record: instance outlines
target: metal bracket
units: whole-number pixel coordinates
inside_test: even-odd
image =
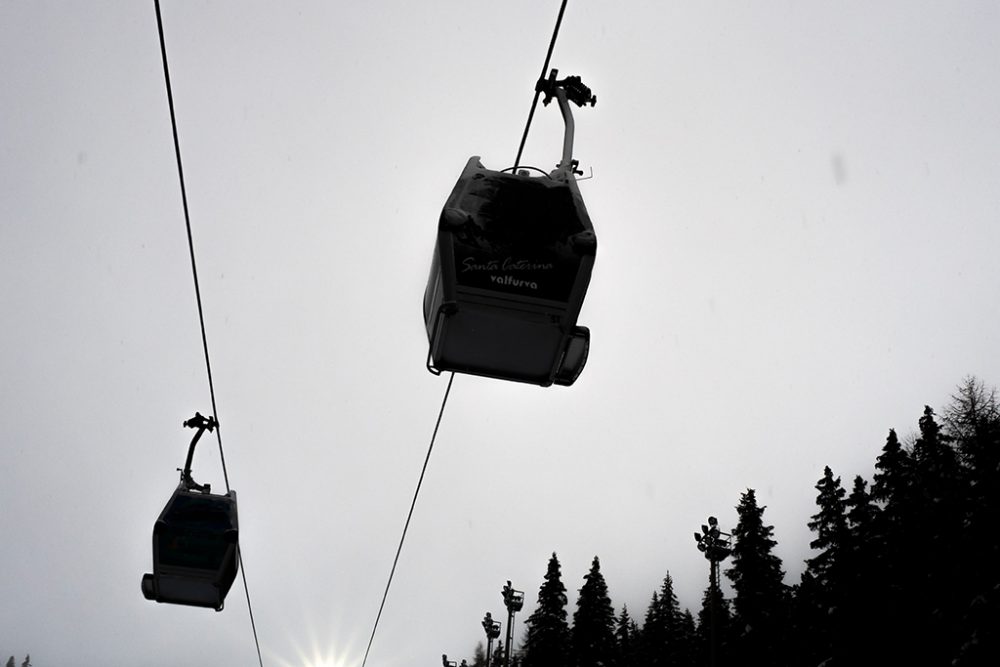
[[[566,93],[568,99],[581,107],[588,103],[591,107],[596,105],[597,97],[593,94],[591,89],[582,82],[581,77],[573,75],[560,80],[556,78],[558,74],[558,70],[554,68],[547,79],[540,79],[536,85],[536,91],[544,94],[543,104],[547,105],[551,102],[557,88],[562,88]]]
[[[579,76],[570,76],[563,79],[558,79],[558,69],[552,69],[547,79],[540,79],[536,85],[536,92],[544,94],[543,104],[548,105],[554,97],[558,102],[565,126],[562,158],[552,176],[564,180],[572,180],[573,176],[584,174],[578,169],[579,161],[572,158],[572,153],[575,130],[575,125],[569,101],[581,107],[587,104],[594,106],[597,100],[591,89],[584,84]]]
[[[214,416],[204,417],[200,413],[196,412],[195,416],[190,419],[183,422],[184,427],[198,429],[190,444],[184,468],[181,472],[181,483],[187,489],[207,493],[211,493],[211,488],[210,484],[201,485],[195,482],[191,475],[191,469],[194,451],[199,440],[206,430],[213,431],[218,424]]]

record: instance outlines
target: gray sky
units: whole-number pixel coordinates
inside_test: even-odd
[[[966,373],[999,383],[1000,111],[1000,6],[992,2],[577,2],[570,3],[551,65],[592,85],[599,105],[578,112],[576,156],[596,178],[580,183],[599,238],[598,259],[580,323],[592,329],[591,359],[576,386],[546,389],[458,375],[369,665],[439,664],[440,654],[470,658],[485,611],[501,616],[500,586],[509,578],[528,595],[517,633],[533,607],[549,553],[558,552],[572,603],[593,556],[599,554],[614,604],[640,617],[665,572],[671,572],[682,605],[696,611],[708,570],[690,535],[712,513],[730,529],[740,492],[756,487],[792,584],[808,554],[808,519],[824,464],[845,478],[869,476],[889,427],[909,434],[926,403],[939,408]],[[266,666],[356,667],[364,650],[447,379],[428,374],[420,305],[440,208],[470,154],[496,170],[511,165],[559,2],[253,2],[163,0],[164,23],[227,462],[240,502],[241,541]],[[151,526],[174,486],[191,434],[180,423],[209,402],[152,2],[0,2],[0,425],[0,656],[32,654],[34,664],[248,665],[256,661],[243,593],[237,581],[223,613],[146,602],[138,583],[151,564]],[[559,158],[561,122],[555,107],[539,109],[523,162],[550,169]],[[195,459],[195,478],[223,487],[217,452],[209,445]]]

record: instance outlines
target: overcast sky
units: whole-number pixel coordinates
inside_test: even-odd
[[[807,523],[825,464],[845,480],[870,474],[889,427],[910,434],[926,403],[939,409],[967,373],[1000,383],[1000,123],[1000,5],[994,2],[837,1],[696,2],[575,0],[569,4],[551,66],[582,77],[598,96],[598,106],[577,111],[576,157],[594,178],[580,183],[600,243],[591,286],[579,323],[592,329],[591,359],[574,387],[548,389],[458,375],[368,665],[428,665],[471,656],[485,611],[504,617],[499,590],[508,578],[528,595],[517,633],[533,607],[549,554],[558,552],[572,605],[593,556],[599,555],[614,605],[640,616],[668,570],[682,604],[696,612],[709,571],[690,534],[712,513],[731,529],[740,492],[756,488],[792,585],[809,553]],[[163,0],[163,17],[229,477],[239,496],[241,542],[265,666],[358,667],[368,638],[447,380],[427,373],[421,303],[440,209],[469,155],[497,170],[511,165],[558,8],[558,0],[372,2]],[[191,434],[180,422],[211,411],[152,2],[0,1],[0,659],[31,652],[34,665],[248,665],[256,662],[245,599],[238,580],[223,612],[150,603],[140,593],[140,576],[151,568],[151,526],[174,487]],[[559,158],[562,122],[554,105],[537,114],[523,162],[549,169]],[[195,479],[224,488],[217,450],[206,445],[195,458]]]

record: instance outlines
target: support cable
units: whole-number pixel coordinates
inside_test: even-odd
[[[548,69],[550,61],[559,31],[568,0],[562,0],[554,30],[550,42],[539,79],[539,83],[545,80],[548,73]],[[541,91],[540,86],[536,84],[536,90],[530,108],[527,120],[517,153],[513,168],[513,173],[515,173],[520,163],[523,151],[536,108]]]
[[[182,200],[198,313],[213,414],[218,423],[218,417],[202,301],[195,258],[195,252],[180,149],[177,125],[171,86],[161,12],[159,0],[154,1],[164,75]],[[247,601],[253,636],[260,666],[263,667],[260,647],[254,619],[242,556],[242,548],[236,547]],[[225,460],[221,432],[221,425],[217,424],[215,429],[227,493],[231,492]]]
[[[427,452],[400,539],[384,593],[364,656],[361,667],[365,666],[385,604],[410,523],[425,474],[448,399],[454,378],[454,372],[452,372],[445,392]]]
[[[361,667],[365,667],[384,608],[412,516],[448,399],[454,378],[454,372],[452,372],[445,392],[427,452],[393,562],[388,579],[362,662]],[[522,154],[541,90],[541,83],[545,80],[550,61],[568,0],[562,0],[556,23],[544,62],[519,147],[512,171],[516,173]]]

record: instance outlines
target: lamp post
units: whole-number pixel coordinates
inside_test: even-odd
[[[732,535],[719,529],[717,518],[711,515],[708,519],[708,525],[702,524],[701,533],[695,532],[694,537],[698,548],[710,562],[710,598],[709,602],[710,622],[710,666],[716,667],[716,619],[715,604],[718,593],[719,563],[732,553],[731,545]]]
[[[504,657],[504,667],[510,667],[511,653],[511,648],[513,641],[514,619],[515,613],[522,610],[524,602],[524,592],[513,589],[509,579],[501,591],[504,603],[508,611],[508,620],[506,636],[506,641]]]
[[[501,629],[501,622],[493,620],[491,613],[487,612],[482,622],[482,625],[487,636],[488,642],[486,660],[486,667],[490,667],[492,655],[492,650],[493,640],[499,637]]]

